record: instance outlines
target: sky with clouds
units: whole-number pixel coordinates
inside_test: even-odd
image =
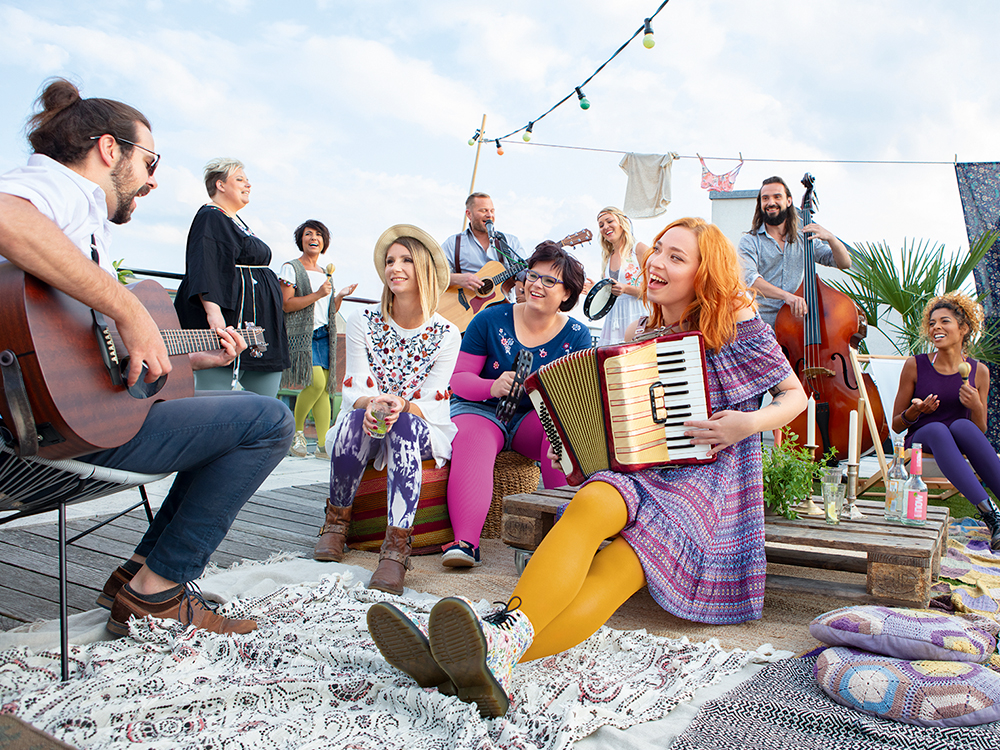
[[[514,0],[490,5],[444,0],[285,0],[169,0],[81,2],[34,0],[0,3],[0,171],[22,164],[28,153],[22,130],[45,78],[63,75],[78,84],[85,95],[122,99],[149,116],[161,161],[158,190],[142,200],[130,224],[117,230],[112,254],[130,266],[182,272],[187,227],[206,197],[200,171],[209,158],[231,155],[245,162],[253,186],[252,201],[240,214],[274,251],[273,268],[296,255],[292,229],[309,217],[329,225],[336,285],[359,281],[358,295],[377,296],[380,287],[370,259],[374,240],[392,223],[416,223],[440,240],[460,230],[476,152],[466,144],[486,114],[487,136],[499,137],[532,121],[592,73],[659,5],[658,0]],[[482,148],[475,187],[493,194],[499,229],[518,235],[526,247],[596,225],[596,212],[606,204],[621,205],[627,185],[620,152],[681,154],[672,171],[673,201],[663,216],[636,222],[636,235],[646,242],[670,220],[685,215],[711,216],[711,202],[700,184],[699,153],[719,175],[746,158],[735,189],[756,189],[764,177],[778,173],[796,188],[804,171],[814,173],[821,202],[815,219],[852,243],[930,239],[957,250],[968,246],[952,161],[1000,161],[1000,94],[994,80],[1000,4],[990,0],[945,3],[934,0],[671,0],[653,22],[657,46],[647,51],[638,37],[584,89],[592,108],[583,112],[574,97],[536,125],[531,145],[516,136],[499,157],[492,143]],[[593,275],[599,271],[597,245],[578,250]],[[943,164],[881,164],[877,161],[931,161]]]

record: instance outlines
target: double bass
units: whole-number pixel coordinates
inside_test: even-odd
[[[858,399],[864,397],[870,405],[877,425],[879,442],[885,440],[889,432],[878,390],[870,375],[864,373],[861,393],[849,360],[850,347],[857,348],[867,334],[867,319],[862,310],[845,294],[823,282],[816,274],[813,240],[807,233],[804,237],[804,279],[796,294],[806,299],[807,313],[803,319],[796,318],[787,304],[779,310],[775,323],[776,337],[808,395],[816,399],[816,429],[818,438],[815,459],[819,460],[832,447],[835,452],[833,461],[847,458],[848,451],[850,412],[858,409]],[[806,190],[802,200],[801,214],[803,227],[811,224],[815,197],[813,176],[807,172],[801,181]],[[788,425],[802,445],[806,442],[807,415],[802,413]],[[866,421],[862,416],[860,435],[862,454],[873,447],[873,440]]]

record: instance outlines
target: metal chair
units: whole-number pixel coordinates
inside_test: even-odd
[[[0,525],[19,519],[54,510],[58,510],[60,623],[62,680],[68,679],[68,631],[66,546],[143,505],[148,519],[152,523],[153,516],[144,485],[165,478],[170,474],[149,475],[106,468],[72,460],[51,460],[38,457],[19,457],[13,449],[0,442],[0,511],[13,511],[12,515],[0,518]],[[68,539],[66,527],[66,506],[104,497],[138,486],[142,499],[114,516]]]

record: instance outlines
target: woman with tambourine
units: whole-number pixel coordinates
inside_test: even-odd
[[[480,564],[479,540],[492,500],[494,463],[501,450],[513,450],[541,463],[544,487],[565,486],[565,476],[546,459],[549,443],[539,419],[519,385],[512,400],[512,388],[531,372],[565,354],[592,346],[590,331],[583,323],[564,314],[576,305],[586,277],[580,262],[551,240],[539,244],[527,262],[524,303],[494,305],[476,315],[466,330],[451,385],[453,392],[451,415],[458,432],[453,441],[447,495],[449,515],[456,542],[445,547],[443,563],[447,567],[470,567]],[[524,363],[530,353],[530,364]]]
[[[603,346],[625,341],[625,334],[629,325],[647,313],[641,298],[641,260],[648,248],[645,244],[636,242],[633,235],[631,221],[619,208],[607,207],[600,211],[597,217],[602,253],[602,280],[595,285],[588,279],[584,289],[586,295],[584,313],[592,320],[606,318],[598,345]]]

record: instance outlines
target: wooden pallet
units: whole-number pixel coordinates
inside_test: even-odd
[[[791,566],[826,569],[865,574],[865,583],[846,583],[768,574],[767,590],[786,590],[823,594],[856,602],[925,608],[929,602],[931,584],[938,579],[941,555],[946,552],[949,516],[948,507],[929,506],[927,525],[920,528],[884,521],[882,502],[860,499],[857,504],[866,517],[829,526],[822,516],[790,520],[780,516],[765,515],[765,550],[768,562]],[[504,499],[502,541],[518,550],[519,564],[523,564],[552,527],[558,507],[572,499],[575,489],[566,487],[509,496]]]

